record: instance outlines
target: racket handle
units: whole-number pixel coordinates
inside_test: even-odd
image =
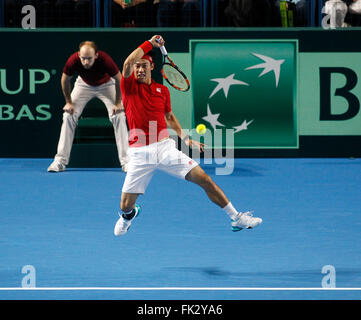
[[[167,55],[167,51],[165,47],[166,46],[162,46],[160,47],[161,53],[164,55],[162,56],[167,56],[168,54]],[[156,38],[156,40],[159,44],[160,43],[160,39]]]
[[[167,51],[165,47],[166,46],[162,46],[160,47],[161,53],[165,56],[169,55],[167,53]]]

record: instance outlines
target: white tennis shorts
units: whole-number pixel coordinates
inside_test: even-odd
[[[188,172],[198,165],[198,163],[182,152],[177,149],[175,142],[173,139],[168,138],[160,142],[154,143],[146,146],[129,148],[128,151],[129,162],[128,163],[127,174],[123,185],[122,192],[129,193],[143,194],[145,191],[156,169],[164,171],[174,176],[184,179]]]

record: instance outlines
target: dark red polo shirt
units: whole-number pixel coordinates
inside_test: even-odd
[[[167,87],[152,80],[150,85],[138,82],[135,78],[134,73],[128,78],[124,78],[122,75],[121,86],[122,97],[129,128],[129,143],[130,147],[138,147],[150,144],[161,140],[169,136],[167,125],[165,118],[165,114],[171,111],[170,93]]]
[[[80,59],[77,52],[73,53],[69,58],[66,63],[63,69],[63,73],[69,76],[72,76],[76,73],[88,84],[92,86],[98,86],[109,81],[110,77],[114,77],[119,71],[118,67],[113,60],[108,54],[103,51],[98,51],[98,57],[95,61],[93,65],[90,69],[85,69],[81,63]]]

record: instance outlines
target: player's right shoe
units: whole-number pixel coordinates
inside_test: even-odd
[[[50,172],[59,172],[64,171],[66,170],[66,166],[63,164],[55,160],[54,160],[48,168],[47,171]]]
[[[118,220],[114,228],[114,235],[117,236],[123,235],[127,232],[131,225],[132,220],[133,220],[139,215],[141,211],[141,207],[140,206],[136,204],[135,207],[135,213],[132,219],[126,219],[124,218],[124,214],[121,214],[119,213],[120,218]]]
[[[232,231],[236,232],[241,230],[245,228],[246,229],[251,229],[256,227],[260,224],[262,223],[262,219],[257,217],[253,217],[252,213],[250,212],[244,212],[246,213],[239,212],[236,216],[236,217],[232,219]]]

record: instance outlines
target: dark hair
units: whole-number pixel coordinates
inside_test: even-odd
[[[89,46],[93,48],[96,54],[98,51],[98,49],[96,43],[92,41],[84,41],[80,43],[79,46],[79,50],[85,45]]]

